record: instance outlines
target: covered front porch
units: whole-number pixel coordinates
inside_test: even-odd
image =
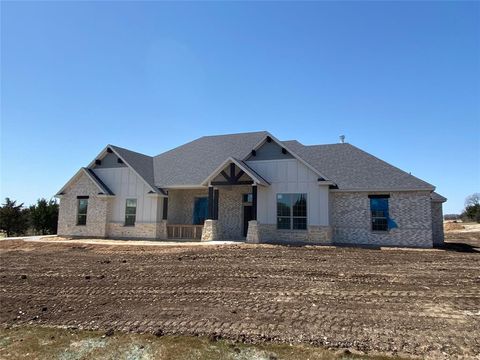
[[[163,206],[163,221],[165,228],[166,239],[207,241],[216,240],[245,240],[248,230],[249,221],[257,220],[257,186],[269,186],[268,182],[262,178],[241,161],[229,158],[206,179],[201,187],[195,187],[171,188],[167,189],[169,197],[164,199]]]

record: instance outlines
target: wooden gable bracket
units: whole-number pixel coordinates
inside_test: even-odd
[[[237,175],[236,173],[235,175],[235,165],[234,163],[230,163],[229,169],[230,174],[227,174],[223,169],[220,174],[224,177],[226,181],[212,181],[211,184],[214,185],[248,185],[253,184],[253,181],[239,181],[239,180],[245,173],[241,168]]]

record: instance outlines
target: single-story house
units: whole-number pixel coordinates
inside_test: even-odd
[[[252,243],[285,242],[320,244],[360,244],[423,247],[430,247],[443,243],[442,203],[447,199],[434,192],[434,186],[407,173],[348,143],[321,145],[304,145],[295,140],[281,141],[266,131],[203,137],[153,157],[108,144],[87,166],[80,169],[57,194],[60,199],[58,235],[71,237],[122,238],[152,239],[245,240]]]

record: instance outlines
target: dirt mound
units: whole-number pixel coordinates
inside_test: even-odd
[[[444,230],[447,231],[463,230],[464,228],[464,226],[462,224],[454,222],[447,222],[449,223],[444,223]]]

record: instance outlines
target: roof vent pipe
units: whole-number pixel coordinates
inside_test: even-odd
[[[343,143],[341,144],[345,143],[345,135],[341,135],[339,136],[340,142],[341,143]]]

